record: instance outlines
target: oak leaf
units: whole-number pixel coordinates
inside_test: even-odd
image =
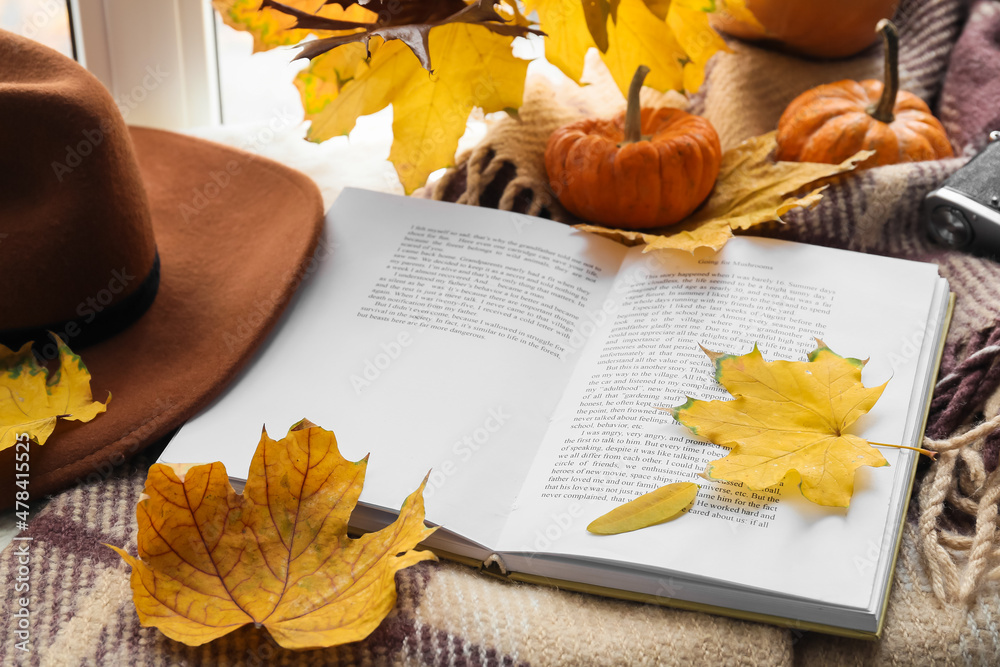
[[[44,444],[52,433],[58,419],[85,422],[90,421],[105,410],[111,399],[110,392],[105,403],[93,400],[90,385],[91,377],[83,361],[63,341],[53,334],[59,353],[59,368],[50,374],[46,369],[37,363],[29,341],[16,352],[0,344],[0,451],[14,446],[18,436],[25,433],[39,445]]]
[[[368,461],[349,462],[340,455],[334,434],[304,421],[294,426],[283,440],[274,441],[263,431],[242,496],[234,492],[222,463],[188,466],[156,464],[150,468],[143,495],[137,506],[138,558],[111,546],[131,567],[132,596],[142,625],[158,627],[168,637],[192,646],[203,644],[251,623],[264,626],[281,646],[291,649],[319,648],[360,640],[372,633],[396,603],[395,572],[435,556],[430,552],[412,550],[435,530],[424,528],[423,484],[405,500],[395,523],[354,540],[347,536],[347,523],[360,495]]]
[[[805,498],[820,505],[848,507],[853,491],[855,472],[861,466],[881,467],[889,465],[885,458],[864,439],[846,432],[853,423],[872,408],[888,383],[870,389],[862,384],[861,373],[866,361],[838,356],[817,338],[817,348],[808,355],[808,361],[765,361],[756,345],[748,354],[737,356],[705,351],[714,364],[716,380],[736,398],[731,401],[705,401],[689,398],[683,405],[667,409],[676,420],[700,437],[733,450],[725,457],[710,463],[704,474],[707,478],[741,482],[756,491],[776,485],[793,472],[799,475],[801,492]]]
[[[686,482],[669,484],[642,495],[616,508],[596,519],[588,525],[587,530],[592,533],[604,535],[618,534],[636,530],[665,522],[675,518],[685,511],[693,502],[700,488],[697,484]]]
[[[721,249],[733,236],[733,230],[745,230],[765,222],[780,221],[782,215],[795,208],[808,208],[818,204],[827,185],[821,183],[824,179],[853,170],[874,152],[861,151],[839,164],[796,162],[777,162],[770,158],[776,146],[775,131],[749,139],[724,153],[715,187],[704,204],[685,220],[674,225],[644,232],[614,229],[593,225],[577,225],[578,229],[614,239],[627,245],[645,244],[644,252],[671,249],[692,252],[699,248]]]

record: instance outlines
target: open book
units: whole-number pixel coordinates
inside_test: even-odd
[[[763,492],[699,478],[707,463],[730,451],[693,437],[657,406],[679,405],[686,398],[729,398],[713,379],[711,362],[697,346],[740,355],[758,343],[766,359],[803,359],[818,337],[843,356],[871,359],[862,376],[868,387],[892,378],[874,410],[851,430],[875,442],[918,445],[950,307],[950,291],[934,265],[743,236],[718,251],[648,253],[550,221],[504,212],[347,189],[328,213],[326,235],[294,301],[255,359],[223,395],[179,431],[160,460],[187,463],[221,460],[236,483],[245,477],[263,424],[277,438],[303,417],[335,432],[343,455],[354,461],[370,452],[369,473],[352,525],[366,531],[389,524],[408,493],[431,471],[425,493],[428,522],[442,525],[426,546],[516,579],[852,635],[875,635],[880,629],[916,461],[912,451],[882,449],[891,467],[859,469],[849,510],[812,505],[790,482]],[[686,517],[614,537],[589,534],[587,523],[618,505],[666,483],[694,480],[703,487]]]

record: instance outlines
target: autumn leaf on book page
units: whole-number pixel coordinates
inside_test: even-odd
[[[737,356],[705,351],[714,364],[716,380],[736,398],[731,401],[704,401],[689,398],[683,405],[667,409],[676,420],[698,436],[733,450],[726,457],[709,463],[705,473],[706,478],[742,482],[755,491],[771,487],[793,473],[799,475],[801,492],[806,499],[821,505],[847,507],[853,494],[855,471],[862,466],[888,466],[886,459],[864,439],[846,432],[848,428],[875,405],[887,383],[871,388],[862,385],[861,373],[866,361],[838,356],[820,340],[808,357],[808,361],[765,361],[756,345],[748,354]]]
[[[352,463],[340,455],[334,434],[304,421],[294,426],[283,440],[275,441],[263,433],[242,495],[234,492],[222,463],[190,466],[155,465],[150,468],[143,495],[137,506],[138,558],[111,546],[132,567],[131,586],[141,625],[156,627],[170,638],[192,646],[204,644],[248,624],[263,625],[280,645],[293,650],[326,647],[363,639],[375,629],[396,604],[395,572],[435,556],[430,552],[412,550],[435,530],[424,527],[423,483],[404,502],[396,522],[381,530],[352,540],[347,534],[347,523],[362,491],[368,458]]]
[[[591,522],[587,528],[589,532],[602,535],[609,535],[632,531],[666,522],[677,517],[693,503],[700,486],[689,482],[669,484],[642,495],[614,509]]]
[[[54,336],[58,348],[60,365],[51,374],[37,362],[31,350],[32,343],[27,343],[15,352],[0,344],[0,451],[14,446],[19,434],[25,433],[40,446],[45,443],[55,428],[58,419],[87,422],[104,412],[111,399],[110,393],[104,403],[93,400],[90,384],[91,377],[83,361],[58,337]]]
[[[594,225],[577,225],[578,229],[614,239],[627,245],[645,244],[644,252],[666,249],[676,249],[692,252],[699,248],[721,249],[733,235],[733,230],[745,230],[762,223],[780,220],[782,215],[795,208],[809,208],[818,203],[826,186],[820,182],[832,176],[851,171],[871,155],[872,151],[861,151],[842,163],[836,165],[799,162],[775,162],[770,158],[776,146],[774,131],[748,140],[724,153],[716,184],[707,201],[688,218],[677,224],[644,232],[612,229]]]

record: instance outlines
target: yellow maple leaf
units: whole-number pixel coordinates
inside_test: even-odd
[[[142,498],[137,507],[139,559],[109,544],[131,567],[133,598],[142,625],[158,627],[168,637],[192,646],[203,644],[251,623],[263,625],[281,646],[292,649],[311,649],[360,640],[369,635],[396,604],[395,572],[436,556],[413,548],[435,530],[424,528],[423,484],[405,500],[395,523],[354,540],[346,535],[348,521],[362,490],[368,459],[350,463],[340,455],[334,434],[304,421],[292,427],[286,438],[276,442],[263,433],[242,496],[234,492],[222,463],[190,466],[155,465],[150,468]]]
[[[368,51],[363,44],[353,43],[340,47],[314,59],[307,68],[297,74],[294,83],[299,91],[306,118],[314,120],[316,116],[335,100],[345,86],[359,76],[363,76],[370,68],[368,61]],[[353,129],[354,123],[350,121],[349,126]],[[340,128],[336,128],[332,132],[337,133]]]
[[[586,54],[590,48],[597,48],[622,93],[626,94],[634,72],[642,64],[652,69],[645,84],[660,91],[675,90],[697,91],[704,80],[704,68],[710,57],[719,51],[728,51],[726,44],[709,24],[709,13],[724,11],[740,16],[752,16],[745,6],[745,0],[728,0],[721,2],[710,0],[621,0],[606,7],[597,6],[590,0],[524,0],[527,12],[537,11],[541,30],[546,33],[545,48],[546,58],[576,82],[581,82]]]
[[[371,60],[364,60],[365,46],[358,44],[345,45],[314,59],[309,67],[297,76],[297,81],[311,125],[307,137],[317,142],[350,133],[359,117],[393,105],[393,141],[390,156],[407,194],[423,185],[431,171],[453,164],[459,140],[465,131],[469,114],[475,106],[487,113],[520,107],[522,101],[528,61],[514,57],[511,51],[513,37],[498,34],[482,26],[464,23],[451,23],[435,27],[429,38],[430,59],[436,64],[434,73],[427,72],[409,47],[398,40],[384,42],[379,38],[371,39]]]
[[[14,446],[19,435],[25,433],[39,445],[44,444],[52,433],[58,419],[87,422],[106,410],[107,403],[111,400],[110,392],[104,404],[93,400],[90,385],[91,377],[83,361],[61,339],[53,335],[57,343],[60,360],[60,367],[50,375],[46,369],[38,364],[31,350],[32,343],[27,343],[15,352],[0,344],[0,451]]]
[[[683,67],[687,55],[665,21],[658,19],[641,0],[621,0],[617,10],[617,20],[607,26],[608,48],[600,54],[620,90],[625,94],[636,70],[641,64],[651,68],[645,84],[661,91],[683,89]],[[537,11],[540,29],[545,33],[545,57],[574,81],[581,83],[586,53],[597,45],[588,27],[582,0],[524,0],[527,12]]]
[[[669,26],[687,55],[683,65],[683,89],[692,92],[698,90],[704,81],[706,65],[711,57],[719,51],[729,51],[725,42],[709,25],[709,15],[714,9],[714,0],[707,3],[689,0],[673,0],[670,4],[666,19]]]
[[[817,348],[808,355],[808,361],[765,361],[756,345],[750,353],[740,356],[721,354],[702,349],[713,360],[716,380],[736,398],[731,401],[705,401],[689,398],[682,406],[666,409],[680,423],[697,435],[719,445],[734,449],[725,457],[710,463],[705,472],[706,478],[742,482],[755,491],[771,487],[793,472],[799,474],[802,496],[819,505],[848,507],[853,492],[855,472],[861,466],[881,467],[889,465],[885,458],[864,439],[845,431],[874,406],[888,382],[870,389],[862,384],[861,373],[866,361],[840,357],[817,339]]]
[[[579,229],[614,239],[629,245],[647,244],[643,252],[667,249],[692,251],[706,247],[718,251],[733,235],[732,230],[745,230],[762,223],[780,220],[782,215],[795,208],[808,208],[818,203],[826,186],[819,183],[824,179],[853,170],[870,155],[872,151],[861,151],[839,165],[798,162],[775,162],[770,158],[776,146],[775,131],[747,140],[723,154],[719,175],[714,188],[705,203],[684,221],[670,226],[641,232],[608,228],[595,225],[577,225]]]

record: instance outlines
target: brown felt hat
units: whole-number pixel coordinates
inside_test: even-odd
[[[272,327],[315,257],[323,220],[322,200],[315,184],[305,175],[253,154],[169,132],[126,126],[114,101],[102,84],[77,63],[42,45],[0,30],[0,343],[13,347],[34,339],[36,351],[51,357],[55,347],[46,332],[55,332],[79,354],[91,372],[95,399],[114,396],[106,412],[87,423],[61,421],[45,445],[30,450],[30,492],[36,499],[69,486],[107,476],[133,454],[172,432],[211,400],[230,382]],[[14,448],[0,452],[0,507],[9,507],[14,501]]]

